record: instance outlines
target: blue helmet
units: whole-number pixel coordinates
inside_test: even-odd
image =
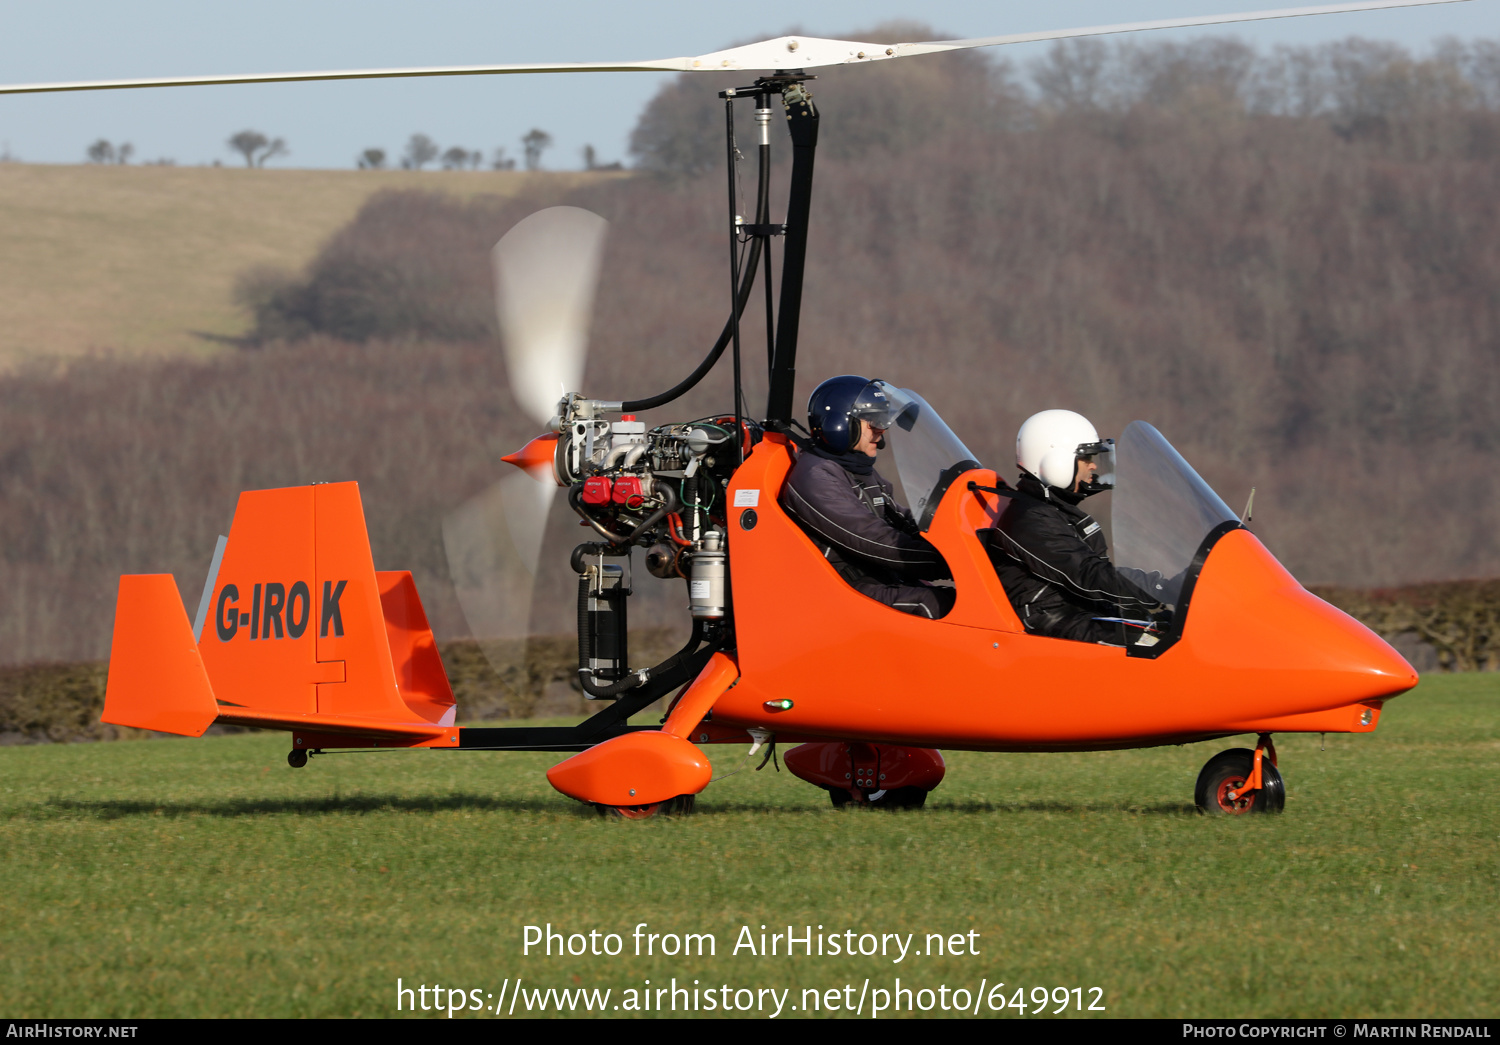
[[[855,375],[845,375],[827,379],[815,389],[808,402],[809,432],[827,449],[835,453],[847,453],[860,440],[860,426],[863,421],[882,431],[889,428],[896,415],[907,405],[907,398],[883,381],[869,379]]]

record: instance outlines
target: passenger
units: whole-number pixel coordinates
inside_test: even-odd
[[[1093,425],[1076,412],[1053,409],[1033,415],[1021,427],[1017,437],[1017,463],[1022,475],[993,529],[981,533],[1007,595],[1026,629],[1038,635],[1116,645],[1140,639],[1146,630],[1099,618],[1119,618],[1143,622],[1167,621],[1171,611],[1111,564],[1100,524],[1077,506],[1088,496],[1113,487],[1113,440],[1101,442]]]
[[[923,582],[950,578],[947,566],[939,552],[921,536],[911,512],[894,498],[892,485],[874,469],[874,460],[884,444],[884,433],[900,412],[885,394],[884,383],[846,374],[821,383],[809,399],[809,430],[812,437],[788,477],[780,497],[781,506],[799,524],[843,578],[860,593],[903,612],[934,618],[943,616],[952,606],[956,595],[951,587],[937,587]]]

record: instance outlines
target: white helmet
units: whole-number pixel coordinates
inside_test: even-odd
[[[1094,481],[1087,484],[1080,492],[1091,493],[1113,487],[1113,440],[1101,441],[1095,428],[1085,417],[1071,410],[1051,409],[1037,413],[1024,422],[1016,437],[1017,466],[1052,487],[1067,490],[1074,486],[1078,459],[1101,455],[1099,472]]]

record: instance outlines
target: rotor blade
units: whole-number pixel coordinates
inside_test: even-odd
[[[728,69],[752,71],[794,68],[802,70],[845,64],[861,64],[895,58],[973,48],[1162,29],[1183,28],[1210,25],[1465,2],[1471,0],[1366,0],[1359,2],[1097,26],[968,39],[888,44],[804,37],[781,37],[693,58],[691,72]]]
[[[1466,2],[1470,0],[1375,0],[1368,2],[1281,9],[1178,19],[1169,19],[958,40],[886,44],[805,37],[782,37],[698,56],[639,61],[483,65],[131,79],[0,85],[0,95],[183,86],[538,73],[600,72],[677,72],[801,70],[963,49],[1161,29],[1194,27],[1325,14],[1345,13]]]
[[[583,376],[590,320],[608,222],[589,211],[574,207],[553,207],[533,214],[516,224],[492,250],[498,318],[513,395],[520,406],[538,424],[550,421],[564,392],[578,392]]]
[[[1000,36],[896,45],[896,57],[972,48],[1176,28],[1183,28],[1308,16],[1359,12],[1466,2],[1471,0],[1371,0],[1362,2],[1276,9],[1198,17],[1147,21]]]
[[[676,58],[653,61],[592,63],[546,63],[324,71],[83,81],[10,85],[0,85],[0,94],[40,93],[165,87],[376,79],[543,73],[658,71],[691,71],[693,58]]]

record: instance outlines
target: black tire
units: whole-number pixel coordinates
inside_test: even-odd
[[[922,809],[929,791],[916,787],[906,787],[886,791],[877,798],[859,804],[878,809]],[[848,790],[829,788],[828,792],[834,808],[843,808],[856,802]]]
[[[1207,815],[1243,815],[1251,813],[1281,813],[1285,802],[1285,787],[1283,779],[1268,757],[1262,759],[1262,788],[1251,795],[1230,799],[1227,792],[1240,790],[1237,786],[1249,778],[1254,766],[1254,750],[1240,748],[1223,751],[1209,760],[1198,776],[1194,793],[1195,803],[1199,811]]]
[[[877,808],[894,809],[919,809],[923,807],[929,792],[919,787],[911,786],[887,790],[879,799],[872,801],[871,805]]]
[[[1262,764],[1263,788],[1260,794],[1264,801],[1264,806],[1255,811],[1278,814],[1284,811],[1286,793],[1284,781],[1277,767],[1271,763],[1269,757],[1263,757]]]
[[[303,749],[294,749],[287,755],[287,762],[290,767],[299,769],[305,767],[308,761],[308,752]]]
[[[682,795],[662,802],[631,806],[610,806],[596,803],[594,807],[599,815],[615,819],[636,820],[650,819],[659,817],[691,814],[694,810],[695,795]]]

